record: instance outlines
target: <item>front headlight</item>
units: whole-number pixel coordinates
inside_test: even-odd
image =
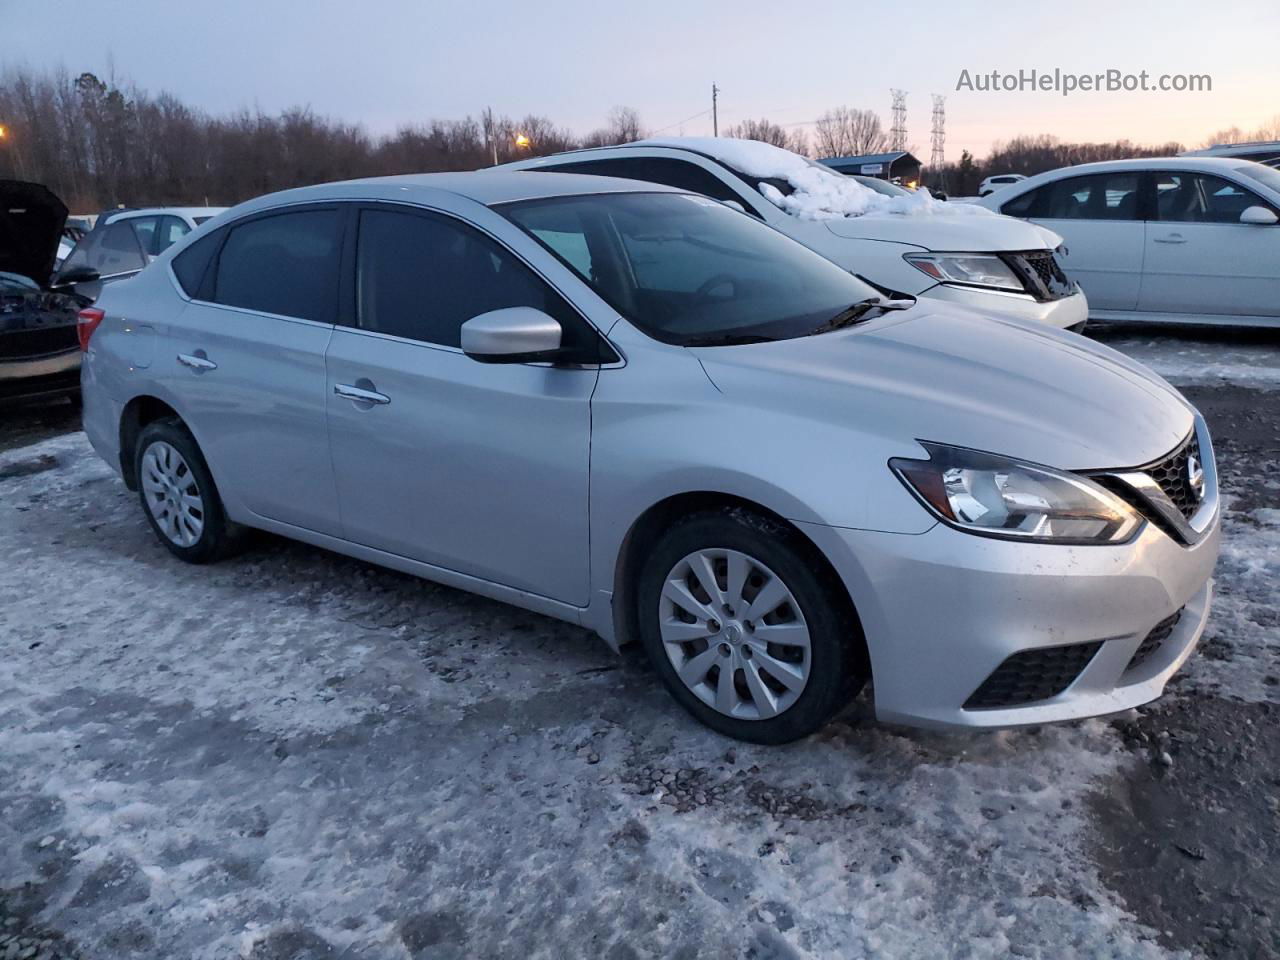
[[[1024,286],[1008,265],[998,256],[986,254],[905,254],[904,258],[912,265],[937,281],[954,283],[1020,292],[1024,292]]]
[[[1122,499],[1084,477],[977,451],[921,441],[931,457],[927,460],[893,458],[888,465],[933,513],[952,526],[986,536],[1044,542],[1084,544],[1116,543],[1128,540],[1143,521]]]

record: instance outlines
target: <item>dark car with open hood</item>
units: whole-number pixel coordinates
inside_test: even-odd
[[[59,198],[44,185],[0,179],[0,404],[66,396],[79,399],[80,346],[77,333],[78,312],[91,301],[75,291],[73,276],[59,277],[56,287],[51,281],[68,210]]]

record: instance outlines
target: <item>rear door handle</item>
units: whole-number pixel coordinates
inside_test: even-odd
[[[183,354],[178,354],[177,359],[180,363],[198,371],[209,371],[217,369],[217,364],[206,356],[202,351],[198,351],[195,355]]]
[[[373,390],[346,384],[334,384],[334,394],[355,401],[380,405],[390,404],[390,398],[386,395]]]

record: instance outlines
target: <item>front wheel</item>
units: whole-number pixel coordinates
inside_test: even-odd
[[[768,744],[786,743],[814,732],[847,703],[868,678],[861,631],[842,594],[843,589],[810,544],[791,528],[771,519],[737,509],[695,515],[672,528],[655,546],[642,570],[638,593],[641,636],[650,660],[676,700],[707,726],[733,738]]]

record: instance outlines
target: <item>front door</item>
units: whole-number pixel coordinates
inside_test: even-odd
[[[540,277],[495,240],[450,216],[386,204],[359,212],[353,326],[336,328],[327,355],[327,398],[332,457],[346,538],[364,545],[574,605],[586,605],[589,591],[588,499],[591,397],[600,368],[478,363],[460,351],[460,326],[473,316],[502,307],[529,306],[544,310],[567,327],[586,322]]]
[[[1263,316],[1280,314],[1280,225],[1241,224],[1240,215],[1251,206],[1274,207],[1242,186],[1219,177],[1199,173],[1162,171],[1154,174],[1156,216],[1147,224],[1147,247],[1139,307],[1144,312]]]
[[[1061,265],[1070,277],[1078,281],[1092,307],[1101,310],[1133,310],[1137,305],[1143,265],[1145,228],[1140,209],[1141,173],[1124,171],[1069,178],[1050,183],[1005,205],[1001,211],[1026,217],[1061,235],[1066,243]]]

